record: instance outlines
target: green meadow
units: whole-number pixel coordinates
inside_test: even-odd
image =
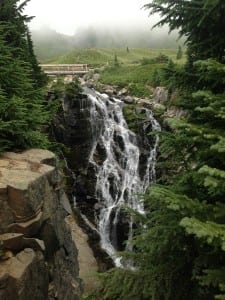
[[[178,49],[156,49],[130,48],[124,48],[108,49],[110,48],[100,49],[76,49],[65,55],[56,58],[48,62],[59,64],[88,64],[89,68],[100,74],[100,82],[104,84],[115,85],[121,87],[127,87],[131,95],[142,97],[151,97],[151,89],[150,87],[154,85],[160,76],[161,69],[167,66],[168,60],[172,60],[175,64],[183,64],[185,61],[185,55],[183,55],[182,59],[177,60],[176,58]]]
[[[125,48],[117,48],[113,49],[109,48],[98,48],[100,49],[94,48],[90,48],[86,49],[74,49],[73,51],[49,61],[49,62],[61,64],[63,63],[67,64],[87,64],[91,67],[98,67],[103,66],[109,64],[113,64],[116,56],[118,60],[119,64],[124,64],[128,65],[139,64],[142,60],[146,58],[148,59],[153,58],[159,55],[160,53],[167,56],[171,59],[176,60],[177,49],[154,49],[132,48],[129,49]],[[180,63],[184,63],[184,58],[178,61]]]

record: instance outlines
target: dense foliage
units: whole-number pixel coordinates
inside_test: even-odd
[[[179,31],[180,35],[186,37],[188,46],[194,59],[206,59],[209,57],[214,57],[220,61],[224,61],[225,50],[225,43],[224,34],[220,29],[225,27],[224,10],[225,12],[225,2],[221,0],[154,0],[150,3],[145,5],[146,9],[150,10],[150,15],[157,13],[159,13],[161,17],[160,21],[155,26],[167,24],[169,25],[171,31],[176,29]]]
[[[27,25],[29,18],[21,13],[28,0],[19,5],[17,0],[5,0],[0,2],[0,152],[9,149],[18,149],[37,146],[42,147],[48,144],[46,136],[42,133],[44,124],[46,124],[48,117],[47,111],[44,105],[44,94],[42,88],[46,82],[45,76],[41,71],[33,51],[32,43],[29,31]]]
[[[179,95],[175,104],[181,109],[185,110],[187,116],[180,119],[172,118],[165,120],[167,126],[171,131],[162,133],[160,149],[160,167],[164,176],[158,179],[159,184],[151,188],[145,196],[146,214],[142,216],[136,216],[137,222],[143,225],[137,228],[132,242],[134,251],[123,254],[126,259],[135,261],[135,268],[130,270],[122,269],[114,269],[103,275],[103,286],[96,298],[114,300],[138,299],[145,300],[200,300],[225,299],[225,132],[225,91],[224,36],[220,26],[225,20],[221,17],[225,12],[224,1],[205,1],[201,0],[177,1],[157,0],[145,6],[153,13],[160,12],[162,19],[159,24],[168,23],[171,29],[180,28],[180,33],[187,37],[189,54],[187,63],[182,69],[170,64],[165,72],[170,89],[176,88]]]

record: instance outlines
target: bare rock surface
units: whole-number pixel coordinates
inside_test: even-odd
[[[45,300],[48,290],[48,274],[42,252],[36,252],[31,249],[27,248],[20,252],[16,255],[0,263],[0,299],[4,300],[17,299],[25,299],[29,298],[36,299]]]
[[[76,245],[72,240],[71,229],[68,225],[65,220],[71,210],[69,202],[62,188],[62,179],[59,171],[56,166],[56,158],[50,151],[38,149],[33,149],[18,153],[5,153],[0,156],[0,300],[24,300],[32,297],[33,300],[45,300],[49,299],[68,300],[79,300],[81,292],[81,282],[78,276],[79,267],[78,266]]]
[[[98,265],[93,253],[93,252],[88,243],[88,236],[75,221],[73,217],[71,215],[66,218],[66,221],[70,227],[72,232],[72,238],[77,247],[78,251],[78,258],[80,270],[80,276],[83,280],[84,284],[84,292],[92,292],[97,288],[98,284],[97,275],[98,269]]]

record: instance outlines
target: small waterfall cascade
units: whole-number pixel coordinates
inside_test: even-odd
[[[112,258],[118,250],[121,250],[121,246],[125,240],[130,239],[132,235],[132,220],[129,220],[121,208],[127,206],[143,214],[144,214],[144,208],[143,204],[140,200],[140,194],[143,194],[155,178],[156,149],[158,142],[158,138],[156,134],[150,138],[146,135],[151,131],[160,131],[160,127],[157,121],[155,120],[151,111],[145,108],[141,108],[145,116],[143,120],[143,135],[142,139],[129,129],[124,117],[122,109],[124,103],[118,99],[110,98],[106,94],[102,94],[86,88],[87,100],[90,102],[89,107],[89,115],[92,137],[92,146],[89,155],[89,161],[95,171],[95,196],[96,200],[95,209],[95,221],[101,240],[101,246]],[[114,259],[116,265],[120,265],[120,259]],[[101,129],[96,127],[101,121]],[[84,103],[79,105],[82,109]],[[140,148],[140,144],[145,145]]]

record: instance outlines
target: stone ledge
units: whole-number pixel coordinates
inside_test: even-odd
[[[35,226],[38,222],[38,227],[40,227],[41,212],[43,207],[43,203],[46,192],[46,187],[47,181],[50,182],[51,186],[56,185],[59,180],[61,180],[54,166],[47,165],[42,163],[47,161],[56,164],[56,159],[54,154],[46,150],[33,149],[20,153],[15,153],[11,152],[3,153],[0,157],[0,233],[4,233],[8,231],[27,234],[29,236],[36,233]],[[32,232],[29,234],[30,229]]]
[[[3,155],[4,158],[14,159],[12,160],[26,161],[41,164],[45,164],[53,166],[56,166],[56,158],[55,154],[47,150],[41,149],[30,149],[21,153],[7,152],[6,151]]]
[[[11,250],[17,252],[21,251],[23,249],[28,248],[32,248],[33,250],[45,252],[45,247],[44,242],[38,239],[32,238],[25,238],[23,234],[19,233],[7,233],[5,234],[0,235],[0,241],[2,241],[2,248],[5,250]]]

